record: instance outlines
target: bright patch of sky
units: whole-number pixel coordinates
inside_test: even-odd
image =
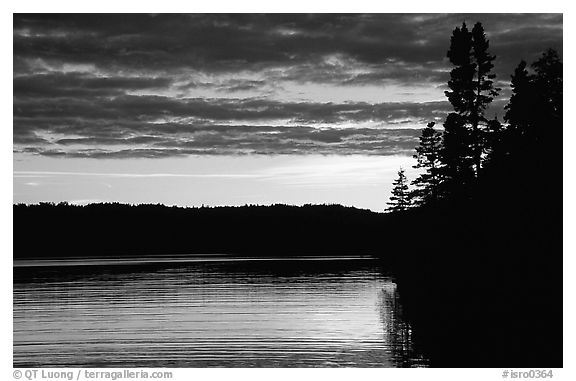
[[[364,156],[360,155],[338,156],[307,155],[303,156],[278,155],[272,156],[191,156],[186,158],[140,159],[111,160],[107,159],[42,158],[23,154],[16,154],[14,160],[14,203],[60,202],[65,201],[82,204],[89,202],[160,203],[170,205],[195,206],[207,206],[281,203],[299,205],[310,203],[334,203],[381,211],[385,209],[392,183],[400,167],[406,169],[408,176],[414,178],[417,172],[410,167],[415,163],[412,158],[404,156]]]

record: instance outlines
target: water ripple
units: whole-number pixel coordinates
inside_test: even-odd
[[[344,261],[232,261],[143,263],[121,264],[99,263],[93,266],[61,265],[57,263],[39,267],[29,263],[14,268],[14,367],[69,366],[100,367],[367,367],[421,366],[427,363],[412,350],[409,326],[402,321],[396,286],[372,260]]]

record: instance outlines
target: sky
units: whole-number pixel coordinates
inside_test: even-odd
[[[452,30],[464,21],[471,27],[477,20],[483,23],[495,61],[496,86],[503,88],[488,114],[501,117],[508,98],[510,75],[521,59],[532,62],[548,47],[562,52],[563,24],[562,14],[211,14],[137,14],[31,15],[14,14],[13,24],[13,202],[65,201],[83,204],[93,202],[160,203],[186,206],[215,205],[335,203],[383,211],[398,169],[403,166],[411,180],[417,175],[412,156],[422,128],[432,120],[440,126],[450,106],[444,95],[450,67],[446,57]]]

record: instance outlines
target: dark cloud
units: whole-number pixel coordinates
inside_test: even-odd
[[[157,88],[163,88],[170,85],[172,80],[167,78],[123,77],[96,77],[78,73],[52,73],[48,74],[41,74],[17,76],[13,81],[13,93],[15,98],[26,97],[45,97],[49,98],[56,97],[91,97],[112,96],[124,94],[128,91]]]
[[[177,15],[118,15],[71,14],[67,15],[14,15],[14,55],[19,58],[36,58],[73,63],[93,64],[99,67],[122,67],[136,69],[194,68],[211,71],[216,70],[261,69],[267,66],[283,66],[312,61],[322,56],[340,54],[365,63],[379,63],[401,62],[422,64],[442,61],[446,53],[448,38],[452,30],[464,20],[471,24],[481,20],[492,39],[492,47],[504,57],[513,57],[516,61],[520,53],[526,54],[528,60],[551,45],[562,48],[562,15],[536,14],[523,15],[505,14],[394,15],[390,14],[352,15],[335,14],[297,15],[274,14],[266,15],[243,14]]]
[[[45,118],[67,121],[72,119],[76,121],[97,120],[120,120],[150,122],[156,122],[160,120],[175,120],[192,119],[206,121],[250,121],[254,122],[263,120],[288,119],[298,123],[333,123],[370,121],[393,122],[401,118],[410,118],[414,120],[426,120],[449,111],[449,104],[445,102],[425,102],[421,103],[405,102],[396,102],[373,104],[364,102],[346,103],[284,102],[263,99],[180,99],[162,96],[143,96],[123,95],[118,97],[97,99],[69,98],[66,103],[52,97],[30,100],[22,98],[14,101],[14,114],[16,127],[20,120],[32,119],[41,120]],[[59,95],[59,89],[54,93]]]
[[[411,153],[417,142],[420,131],[405,129],[336,129],[332,128],[320,129],[304,126],[265,126],[261,127],[245,126],[213,126],[197,129],[186,134],[149,136],[140,141],[134,140],[140,138],[114,139],[107,137],[75,138],[60,139],[51,144],[46,144],[35,147],[26,147],[15,152],[30,152],[47,156],[90,157],[94,158],[159,157],[198,154],[220,155],[255,154],[305,154],[309,153],[326,154],[367,154],[378,155],[407,154]],[[146,148],[116,148],[123,145],[136,146],[138,143],[145,144]],[[93,146],[101,148],[85,148]]]
[[[160,156],[170,154],[227,154],[260,153],[282,154],[293,153],[361,153],[374,154],[407,153],[414,147],[419,130],[392,127],[413,123],[408,127],[424,126],[426,121],[442,118],[448,109],[447,102],[370,104],[366,103],[328,104],[307,102],[295,103],[260,100],[216,100],[196,99],[178,100],[166,97],[148,96],[123,96],[112,100],[104,99],[96,100],[70,99],[64,108],[58,100],[45,99],[41,102],[24,100],[15,104],[15,145],[36,145],[40,154],[102,157],[125,157],[129,155]],[[232,120],[248,123],[260,120],[276,120],[290,118],[293,125],[221,124]],[[353,123],[381,122],[391,127],[369,128],[354,127]],[[45,137],[34,142],[30,137],[38,134]],[[120,149],[121,146],[143,146],[138,149]],[[105,147],[106,150],[94,150],[85,147]],[[318,127],[319,123],[336,126],[332,127]]]
[[[562,14],[397,14],[270,14],[151,15],[137,14],[53,14],[37,15],[15,14],[13,30],[14,97],[13,104],[15,151],[55,156],[102,157],[155,157],[192,154],[293,153],[407,153],[415,144],[417,131],[409,129],[433,120],[440,121],[450,109],[446,101],[374,102],[331,102],[309,99],[300,102],[283,98],[287,83],[318,84],[341,88],[372,85],[382,87],[384,92],[391,83],[398,86],[428,88],[439,94],[433,99],[442,99],[449,68],[445,56],[452,30],[464,21],[471,24],[482,20],[491,43],[491,51],[497,55],[496,72],[505,97],[510,74],[521,58],[532,62],[545,48],[552,47],[562,51]],[[498,98],[491,113],[501,113],[505,100]],[[361,128],[368,122],[378,128]]]

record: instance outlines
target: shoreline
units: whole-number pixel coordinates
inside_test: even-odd
[[[112,258],[113,257],[87,258],[81,258],[35,259],[17,259],[13,260],[13,267],[17,268],[71,266],[109,266],[132,265],[163,263],[209,263],[246,262],[285,261],[345,261],[368,260],[379,260],[376,256],[364,255],[353,256],[347,255],[339,256],[335,255],[329,256],[286,256],[264,257],[233,256],[226,254],[200,254],[203,256],[195,258],[179,255],[172,257],[168,255],[161,256],[132,258],[128,256]]]

